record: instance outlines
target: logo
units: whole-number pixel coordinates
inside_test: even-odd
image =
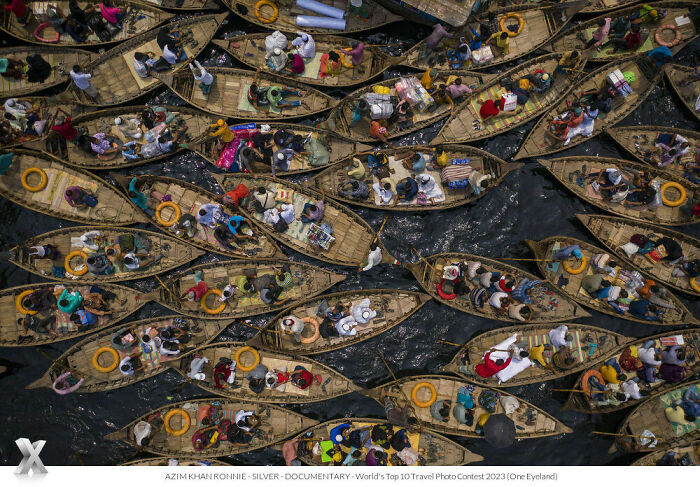
[[[27,475],[31,469],[34,474],[47,473],[47,470],[43,464],[39,456],[46,442],[45,440],[40,440],[32,443],[26,438],[18,438],[15,442],[24,457],[15,471],[15,474],[20,475]]]

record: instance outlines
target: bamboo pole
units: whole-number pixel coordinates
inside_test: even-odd
[[[163,288],[176,300],[174,301],[180,301],[180,298],[173,293],[165,284],[160,278],[158,275],[154,275],[154,276],[158,281]]]
[[[639,438],[651,440],[654,438],[651,436],[634,435],[621,433],[613,433],[596,431],[592,431],[593,435],[594,434],[623,437],[634,438]]]
[[[544,259],[524,258],[498,258],[498,260],[520,261],[524,261],[545,262],[552,262],[555,260],[553,259]]]
[[[379,240],[380,236],[381,233],[388,219],[389,215],[387,214],[384,219],[379,229],[376,234],[375,239],[374,237],[373,243],[375,243]]]
[[[256,326],[246,322],[243,320],[239,320],[235,323],[244,325],[249,327],[263,332],[276,333],[283,333],[282,331],[278,330],[274,330]]]
[[[399,383],[397,378],[382,355],[378,351],[377,354],[392,377],[398,388],[405,400],[407,405],[413,413],[420,427],[423,428],[422,422],[420,420],[410,400],[403,389]]]
[[[578,389],[551,389],[551,391],[562,392],[571,392],[582,393],[586,393],[586,391]],[[600,391],[601,393],[604,391]]]
[[[462,347],[462,345],[452,342],[451,342],[445,340],[439,339],[436,341],[442,343],[457,347]]]
[[[412,249],[427,266],[433,271],[435,271],[435,269],[432,264],[431,265],[429,261],[427,261],[413,246]]]

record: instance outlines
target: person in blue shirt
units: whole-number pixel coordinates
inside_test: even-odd
[[[645,320],[650,321],[659,321],[660,319],[656,313],[657,309],[656,305],[652,304],[649,300],[644,299],[640,300],[631,301],[629,307],[629,311],[634,317]]]
[[[146,212],[150,216],[154,216],[154,210],[148,207],[148,200],[146,196],[143,192],[137,190],[136,186],[137,178],[135,177],[131,179],[128,188],[128,195],[131,201],[139,208]]]
[[[78,291],[70,292],[64,288],[57,302],[57,306],[59,310],[68,314],[71,315],[80,307],[83,301],[83,297],[81,295]]]
[[[333,428],[330,432],[330,438],[333,443],[337,445],[342,443],[349,438],[351,425],[350,423],[343,423]]]
[[[647,56],[654,61],[656,66],[659,67],[663,65],[672,61],[673,57],[673,53],[668,47],[664,46],[660,46],[648,52]]]
[[[561,261],[569,259],[572,255],[576,258],[580,260],[584,257],[578,245],[571,245],[558,250],[552,256],[552,260],[557,261]]]
[[[82,326],[92,326],[98,323],[98,317],[92,313],[84,309],[80,309],[71,315],[71,321]]]
[[[397,183],[396,187],[398,199],[404,201],[409,202],[413,200],[416,196],[418,192],[418,187],[417,183],[414,179],[410,177],[406,177]]]

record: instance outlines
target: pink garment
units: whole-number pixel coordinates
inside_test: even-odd
[[[299,439],[297,438],[291,440],[284,443],[282,450],[286,465],[289,466],[291,465],[291,461],[297,458],[297,452]]]
[[[455,84],[452,84],[446,87],[447,92],[450,98],[454,99],[458,98],[465,93],[470,94],[472,93],[472,89],[464,84],[457,85]]]
[[[221,152],[219,157],[216,162],[217,166],[224,169],[229,170],[235,160],[235,157],[240,141],[237,137],[233,141],[229,142]]]
[[[355,48],[351,49],[348,53],[351,57],[353,65],[358,65],[362,63],[364,54],[365,46],[361,41]]]
[[[594,39],[597,41],[592,47],[597,47],[602,44],[602,43],[608,36],[611,24],[611,18],[607,17],[605,20],[605,25],[600,27],[593,32],[592,37]]]
[[[100,3],[100,8],[104,19],[110,23],[115,25],[119,22],[117,20],[117,16],[121,11],[121,9],[114,7],[108,7],[103,4],[105,3]]]
[[[294,54],[294,58],[292,64],[291,70],[293,74],[301,74],[303,73],[305,69],[305,65],[303,60],[301,56],[297,54]]]

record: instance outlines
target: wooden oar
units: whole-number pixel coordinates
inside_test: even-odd
[[[504,258],[500,257],[502,258],[498,258],[498,260],[520,261],[525,261],[544,262],[552,262],[555,260],[553,259],[545,259],[525,258]]]
[[[462,347],[462,345],[452,342],[451,342],[445,340],[439,339],[436,341],[442,343],[457,347]]]
[[[246,322],[243,320],[239,320],[235,323],[240,324],[241,324],[260,331],[272,333],[283,333],[282,331],[278,330],[274,330],[256,326]]]
[[[154,275],[154,276],[158,281],[163,288],[177,301],[181,301],[181,299],[172,292],[165,284],[160,278],[158,275]]]
[[[634,438],[641,438],[651,440],[655,439],[651,436],[633,435],[629,434],[617,433],[602,432],[598,431],[593,431],[590,433],[595,434],[613,436],[623,437]]]
[[[419,257],[431,270],[435,271],[435,269],[432,264],[431,265],[429,261],[427,261],[413,246],[412,249]]]
[[[422,423],[419,418],[411,402],[403,389],[399,383],[397,378],[382,355],[378,351],[377,354],[389,372],[400,391],[405,400],[407,405],[413,413],[417,421],[420,428],[423,429]]]
[[[384,219],[379,229],[376,234],[375,239],[374,237],[373,243],[375,243],[379,240],[380,236],[381,233],[388,219],[389,215],[387,214]]]
[[[586,391],[577,389],[551,389],[551,391],[562,392],[567,392],[586,393],[587,395]],[[605,391],[600,391],[600,393],[603,393]]]

